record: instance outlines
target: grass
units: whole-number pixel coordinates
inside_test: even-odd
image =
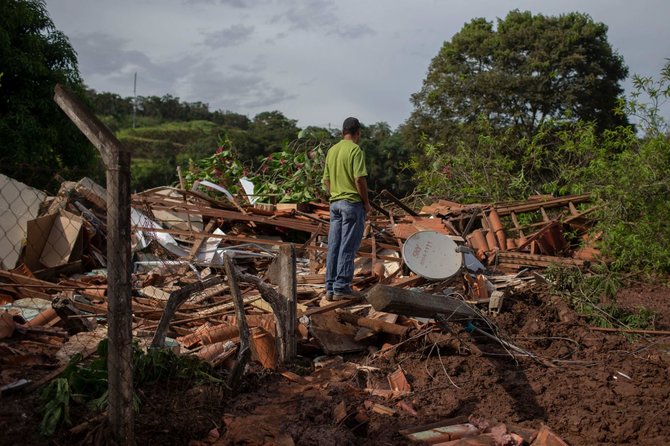
[[[98,344],[97,358],[84,364],[82,354],[74,355],[61,375],[42,389],[41,398],[44,403],[41,409],[43,417],[39,427],[41,436],[52,436],[61,425],[71,426],[70,410],[73,405],[83,405],[94,411],[104,410],[108,403],[108,383],[107,362],[108,342],[106,338]],[[136,389],[144,385],[173,380],[189,381],[198,384],[207,382],[223,384],[224,382],[211,367],[208,363],[191,356],[178,356],[169,350],[151,350],[144,352],[134,345],[133,360],[133,381]],[[134,410],[139,410],[140,401],[136,393],[133,399]]]

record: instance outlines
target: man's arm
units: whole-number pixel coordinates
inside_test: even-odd
[[[366,213],[369,213],[371,210],[371,206],[369,202],[368,193],[368,189],[367,184],[366,177],[356,177],[355,182],[356,188],[361,198],[365,208]]]
[[[328,179],[324,179],[323,182],[325,188],[328,194],[329,196],[330,194],[330,181]]]

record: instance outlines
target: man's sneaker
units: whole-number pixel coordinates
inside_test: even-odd
[[[326,292],[325,297],[326,300],[329,301],[333,301],[334,299],[334,294],[331,292]]]

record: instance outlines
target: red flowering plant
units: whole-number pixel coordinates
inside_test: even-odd
[[[224,187],[233,195],[237,195],[241,190],[240,178],[245,176],[255,184],[255,195],[260,197],[260,201],[274,203],[302,203],[325,198],[325,190],[322,184],[322,177],[328,143],[300,139],[285,146],[283,150],[273,153],[262,159],[259,167],[254,171],[239,160],[234,150],[228,148],[229,143],[223,143],[211,156],[195,161],[190,161],[188,171],[185,176],[186,188],[191,188],[196,180],[207,180]],[[207,193],[218,194],[209,189]]]
[[[327,147],[325,143],[306,140],[298,140],[286,145],[282,151],[273,153],[264,158],[255,176],[251,179],[256,187],[256,194],[266,198],[261,201],[272,201],[284,203],[303,203],[320,199],[325,197],[325,191],[322,184],[322,179]]]
[[[234,150],[229,148],[230,144],[226,141],[220,143],[214,154],[196,161],[190,160],[188,171],[185,175],[186,187],[190,189],[196,180],[206,180],[226,188],[231,194],[235,195],[240,191],[241,187],[239,180],[243,176],[248,175],[250,169],[241,162]]]

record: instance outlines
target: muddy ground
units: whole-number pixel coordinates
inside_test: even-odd
[[[591,331],[586,321],[570,309],[564,299],[540,291],[506,298],[501,314],[491,319],[500,337],[536,355],[536,360],[514,354],[486,336],[457,332],[463,347],[459,353],[450,346],[438,347],[431,336],[420,336],[384,353],[345,355],[313,373],[308,362],[293,367],[286,376],[253,366],[237,396],[217,385],[195,386],[180,381],[141,389],[142,402],[136,428],[137,444],[185,445],[190,444],[346,445],[350,444],[393,445],[410,443],[397,431],[408,428],[474,414],[491,422],[536,429],[545,424],[570,445],[661,445],[670,443],[670,337],[635,337]],[[4,431],[0,444],[76,444],[105,435],[104,426],[95,425],[75,436],[64,430],[51,440],[37,436],[37,401],[34,394],[3,397],[0,403],[0,422]],[[656,329],[670,330],[670,290],[664,286],[635,285],[618,293],[618,304],[632,310],[642,305],[657,312]],[[374,395],[364,389],[388,387],[385,377],[400,366],[413,388],[409,394],[393,397]],[[370,407],[373,402],[396,410],[396,415],[379,414]]]

